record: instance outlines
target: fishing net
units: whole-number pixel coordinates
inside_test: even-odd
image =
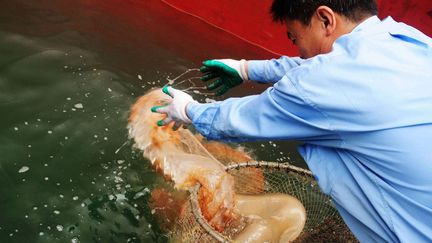
[[[172,224],[167,229],[173,242],[229,242],[249,234],[255,225],[262,224],[266,227],[263,239],[270,239],[285,242],[296,237],[296,242],[352,242],[356,241],[338,214],[329,197],[321,193],[310,172],[288,164],[265,162],[249,162],[253,159],[245,152],[231,147],[226,144],[206,141],[189,130],[181,128],[173,132],[172,125],[160,127],[155,124],[163,115],[151,112],[151,107],[169,103],[171,98],[159,89],[155,89],[140,98],[132,108],[128,126],[130,137],[134,139],[136,147],[142,150],[145,158],[149,159],[155,169],[163,174],[165,178],[173,182],[177,189],[190,191],[189,200],[177,203],[175,207],[168,208],[171,198],[163,193],[153,195],[153,208],[160,216],[174,208],[179,209],[178,214],[174,210],[171,219]],[[248,206],[242,208],[242,199]],[[261,207],[261,214],[256,211],[257,207]],[[278,202],[275,210],[271,209]],[[277,218],[273,218],[275,211]]]
[[[358,242],[341,218],[330,198],[321,192],[310,171],[285,163],[263,162],[247,162],[225,166],[227,172],[234,176],[236,193],[246,194],[281,193],[292,195],[301,201],[305,208],[307,213],[307,217],[305,226],[301,234],[294,242]],[[184,212],[178,220],[174,228],[171,233],[171,239],[175,242],[233,242],[232,237],[244,227],[245,223],[242,225],[234,224],[235,229],[227,228],[222,232],[218,232],[210,226],[202,216],[197,199],[197,194],[199,185],[192,190]],[[256,170],[260,170],[264,176],[264,184],[260,183],[256,183]]]

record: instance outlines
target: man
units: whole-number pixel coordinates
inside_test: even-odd
[[[209,85],[209,89],[217,89],[217,95],[246,80],[275,84],[261,94],[239,98],[231,98],[224,101],[208,104],[199,104],[187,94],[167,86],[163,91],[173,97],[172,103],[165,107],[154,107],[153,111],[167,114],[166,118],[158,125],[164,125],[173,121],[178,125],[192,123],[199,132],[209,139],[229,141],[272,140],[296,140],[304,142],[299,151],[314,174],[323,192],[331,196],[344,220],[359,240],[363,242],[432,242],[432,155],[429,150],[432,137],[432,40],[416,29],[388,18],[382,21],[376,17],[377,7],[374,0],[274,0],[271,10],[274,19],[286,24],[289,38],[299,48],[300,58],[281,57],[277,60],[252,61],[218,60],[205,61],[202,70],[205,74],[203,80],[219,78]]]

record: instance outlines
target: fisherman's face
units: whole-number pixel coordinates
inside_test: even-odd
[[[324,54],[331,51],[331,45],[329,46],[326,39],[323,35],[321,26],[317,22],[313,17],[310,23],[311,24],[307,25],[302,22],[298,20],[287,20],[286,25],[288,37],[292,42],[299,50],[300,57],[306,59],[320,54]]]

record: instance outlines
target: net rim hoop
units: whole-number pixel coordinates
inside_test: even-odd
[[[195,219],[202,228],[210,235],[219,242],[229,243],[234,241],[215,230],[209,224],[202,214],[199,206],[198,199],[198,192],[201,186],[199,183],[190,190],[191,195],[189,200],[191,204],[191,208]],[[225,169],[227,172],[231,170],[250,167],[261,168],[270,168],[277,169],[286,170],[313,177],[313,175],[311,171],[292,165],[288,163],[283,163],[263,161],[253,161],[249,162],[237,163],[225,166]]]

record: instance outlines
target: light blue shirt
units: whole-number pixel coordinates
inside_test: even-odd
[[[277,60],[249,61],[249,79],[260,82],[275,83],[262,94],[238,98],[231,98],[221,102],[189,105],[187,112],[197,130],[209,139],[229,141],[274,140],[297,140],[305,142],[299,150],[318,182],[323,192],[331,196],[336,206],[347,224],[361,242],[432,242],[432,40],[414,28],[394,21],[391,17],[381,21],[375,16],[361,23],[350,33],[342,36],[334,43],[332,52],[304,60],[297,58],[283,57]]]

